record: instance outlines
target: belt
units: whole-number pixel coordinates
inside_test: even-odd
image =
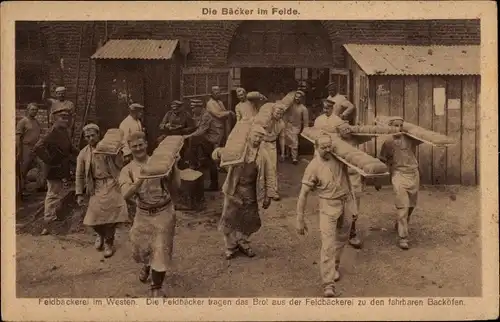
[[[145,207],[136,206],[141,210],[147,212],[150,214],[155,214],[164,210],[170,205],[171,199],[170,199],[164,203],[161,204],[161,205],[149,208],[143,208]]]
[[[271,140],[264,140],[266,139],[262,140],[269,143],[274,143],[278,140],[275,139]]]

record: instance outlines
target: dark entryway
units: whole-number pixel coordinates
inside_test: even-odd
[[[297,85],[295,78],[295,68],[241,68],[241,85],[248,91],[258,91],[267,96],[271,100],[276,100],[279,95],[283,96],[292,89],[295,89]]]

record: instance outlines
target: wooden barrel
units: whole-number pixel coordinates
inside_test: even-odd
[[[199,211],[205,209],[204,186],[204,180],[203,173],[189,168],[180,171],[181,183],[181,187],[179,193],[178,200],[176,200],[176,210],[182,210],[189,211],[194,210]]]

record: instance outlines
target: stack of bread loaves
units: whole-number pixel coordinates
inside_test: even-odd
[[[325,132],[319,129],[313,128],[305,128],[302,133],[302,136],[313,142],[321,135],[329,135],[332,139],[332,154],[348,165],[362,175],[366,177],[381,175],[386,175],[388,170],[386,165],[379,160],[358,149],[341,139],[338,135]]]
[[[414,124],[407,122],[403,122],[403,132],[416,139],[422,142],[429,143],[436,146],[442,146],[451,145],[455,143],[453,139],[445,135],[426,129]],[[394,117],[384,116],[377,116],[374,121],[376,125],[389,125],[390,121],[394,120]]]
[[[154,151],[148,162],[141,170],[141,178],[157,178],[167,176],[177,161],[177,157],[182,149],[184,142],[183,136],[167,136],[158,146]]]
[[[230,133],[227,139],[225,146],[221,150],[221,166],[225,166],[234,164],[241,163],[244,159],[247,146],[247,138],[250,132],[252,125],[252,121],[241,121],[236,123],[236,124]]]
[[[113,129],[108,130],[101,141],[97,144],[96,148],[92,153],[105,154],[116,155],[122,149],[123,145],[123,132],[119,129]]]

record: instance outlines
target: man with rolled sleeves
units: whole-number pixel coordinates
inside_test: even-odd
[[[58,219],[56,212],[60,208],[62,200],[70,191],[70,163],[75,161],[79,151],[73,146],[67,130],[70,124],[71,110],[64,106],[60,106],[52,111],[53,125],[45,137],[39,140],[34,147],[34,152],[47,166],[47,190],[44,215],[45,226],[41,235],[49,234],[50,224]]]
[[[194,128],[193,120],[185,109],[183,101],[175,100],[170,104],[171,109],[167,112],[161,122],[159,127],[162,134],[161,138],[171,135],[181,135],[185,134],[190,130]]]
[[[236,106],[235,108],[236,118],[237,122],[242,121],[244,121],[252,119],[257,113],[257,109],[247,98],[247,93],[245,89],[241,88],[237,88],[236,91],[237,96],[240,101]]]
[[[395,134],[384,142],[381,148],[379,159],[383,162],[387,164],[391,174],[391,180],[396,197],[395,205],[397,210],[397,215],[396,228],[398,232],[399,242],[398,244],[401,249],[405,250],[409,249],[408,236],[408,225],[410,217],[414,210],[417,204],[420,178],[418,163],[415,153],[418,142],[401,133]],[[397,127],[401,129],[403,125],[403,118],[399,117],[392,117],[388,125]]]
[[[334,104],[333,114],[336,115],[342,119],[348,121],[353,126],[356,121],[356,112],[357,112],[356,108],[345,96],[338,93],[335,87],[333,82],[327,85],[329,94],[328,99],[333,100]]]
[[[131,151],[128,145],[128,136],[132,133],[139,131],[140,132],[145,132],[141,119],[142,119],[144,111],[144,106],[138,103],[134,103],[129,105],[129,115],[120,123],[119,128],[124,134],[123,139],[123,148],[122,150],[125,164],[131,161],[132,157]]]
[[[348,180],[347,166],[332,155],[333,149],[332,141],[330,135],[324,134],[315,141],[315,156],[306,168],[302,181],[302,185],[297,204],[297,220],[296,224],[297,232],[302,235],[308,230],[304,218],[304,214],[307,198],[311,191],[317,190],[319,199],[319,221],[321,237],[320,271],[324,287],[324,297],[335,297],[339,295],[335,287],[335,282],[340,279],[339,269],[341,256],[348,239],[353,215],[357,212]]]
[[[195,159],[197,148],[201,148],[207,166],[209,171],[210,180],[209,189],[211,191],[219,191],[218,172],[217,165],[211,156],[213,151],[220,146],[221,137],[223,134],[220,130],[219,123],[208,110],[203,109],[203,101],[196,99],[192,99],[190,103],[194,114],[201,114],[200,120],[197,129],[192,133],[184,136],[184,139],[192,138],[191,147],[190,155],[191,154],[190,160]]]
[[[36,117],[38,113],[38,107],[36,103],[31,103],[27,105],[26,116],[21,119],[16,126],[16,158],[20,165],[19,173],[20,179],[20,192],[23,193],[27,174],[35,160],[39,164],[40,172],[37,177],[38,189],[43,188],[45,182],[43,166],[34,153],[33,148],[40,138],[41,134],[41,127]]]
[[[224,140],[226,130],[229,130],[228,123],[228,118],[235,114],[233,113],[235,112],[226,110],[226,109],[223,103],[220,99],[220,86],[213,86],[211,90],[211,95],[209,99],[206,104],[206,109],[212,117],[212,125],[213,130],[220,133],[218,142],[216,147],[220,147],[224,144],[223,140]]]
[[[305,94],[302,90],[296,91],[293,104],[289,107],[285,113],[284,117],[285,123],[285,130],[286,146],[290,151],[292,159],[292,164],[298,164],[298,158],[299,136],[300,132],[301,134],[302,129],[309,126],[309,116],[307,108],[302,104]]]
[[[357,235],[356,225],[355,224],[358,218],[360,207],[360,201],[361,195],[364,190],[364,183],[363,179],[359,173],[349,167],[348,172],[351,188],[353,192],[358,212],[353,214],[353,222],[351,228],[349,240],[349,244],[355,248],[362,248],[362,242]],[[323,114],[316,118],[314,123],[314,127],[322,129],[326,131],[331,131],[340,126],[347,125],[345,121],[333,113],[334,101],[329,96],[324,102]],[[346,142],[354,146],[357,146],[356,141],[348,137],[342,137]],[[349,130],[348,125],[345,129]]]

